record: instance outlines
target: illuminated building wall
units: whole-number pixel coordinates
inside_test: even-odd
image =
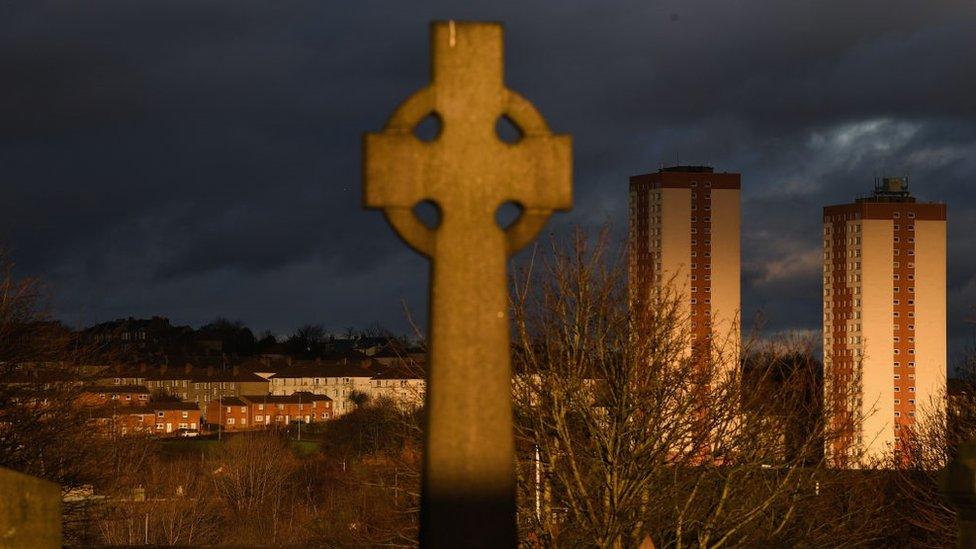
[[[737,364],[740,341],[740,173],[714,173],[711,167],[677,166],[630,178],[629,282],[632,299],[639,295],[647,298],[669,283],[678,295],[683,314],[689,319],[693,349],[722,350],[722,356],[731,364]]]
[[[829,443],[827,450],[840,465],[846,457],[863,456],[867,461],[899,450],[921,418],[943,406],[946,372],[946,208],[944,204],[915,202],[902,178],[885,178],[876,185],[875,193],[854,203],[824,207],[824,313],[823,317],[825,396],[832,423],[843,435]]]

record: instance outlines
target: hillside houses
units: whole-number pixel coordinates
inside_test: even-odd
[[[377,374],[371,380],[370,394],[373,399],[387,398],[404,407],[421,407],[424,402],[426,386],[425,363],[399,359]]]
[[[147,377],[145,381],[147,388],[153,392],[162,392],[185,401],[196,403],[204,411],[209,403],[226,396],[234,396],[260,394],[267,394],[269,386],[268,380],[252,372],[245,371],[237,367],[226,369],[219,369],[212,366],[205,368],[194,368],[191,364],[180,368],[171,369],[163,365],[158,372]]]
[[[121,407],[103,406],[93,411],[93,421],[111,435],[137,435],[174,436],[183,432],[197,432],[202,426],[201,412],[195,403],[175,402],[151,402],[141,406],[125,406]]]
[[[109,434],[169,436],[221,426],[225,430],[277,427],[297,421],[308,422],[328,421],[349,413],[368,400],[389,399],[405,407],[423,406],[425,383],[423,363],[393,350],[373,348],[374,358],[353,349],[310,360],[297,360],[288,355],[241,357],[194,355],[147,356],[143,359],[104,365],[58,365],[22,364],[2,383],[36,385],[56,384],[72,386],[79,404],[91,410],[89,417]]]
[[[370,395],[372,380],[382,369],[382,365],[375,361],[365,358],[354,360],[344,358],[336,360],[303,361],[281,368],[269,378],[271,395],[289,395],[299,392],[308,392],[313,394],[326,395],[332,399],[335,416],[341,416],[353,410],[356,406],[351,398],[357,393]]]
[[[199,329],[173,325],[163,317],[118,319],[75,332],[55,325],[93,350],[83,363],[24,361],[9,365],[1,385],[22,396],[8,399],[7,406],[18,407],[58,393],[81,408],[83,420],[105,436],[145,436],[160,437],[193,436],[218,428],[229,431],[286,427],[293,422],[311,423],[329,421],[351,412],[368,400],[390,399],[406,407],[423,406],[425,383],[423,369],[406,365],[423,362],[424,352],[395,337],[348,334],[344,337],[322,336],[311,345],[300,347],[291,339],[280,341],[265,335],[259,341],[240,323],[216,321]]]
[[[149,404],[150,391],[144,385],[95,385],[83,388],[79,399],[81,404],[89,406],[132,406],[143,407]]]
[[[98,376],[97,381],[100,385],[119,386],[144,386],[151,394],[168,396],[183,401],[195,403],[203,411],[209,402],[227,396],[238,396],[244,394],[267,394],[269,386],[267,379],[240,367],[225,367],[211,361],[207,366],[199,366],[187,362],[178,367],[168,363],[151,366],[144,364],[117,366],[108,367]]]
[[[307,392],[297,392],[290,395],[248,395],[237,397],[226,397],[210,403],[207,408],[208,421],[213,425],[220,425],[224,430],[233,431],[260,428],[274,428],[286,426],[297,420],[307,424],[328,421],[334,417],[332,399],[325,395],[319,395]]]
[[[423,403],[424,369],[416,366],[413,360],[383,356],[378,360],[356,352],[346,352],[334,358],[307,360],[294,360],[289,357],[261,357],[238,361],[232,366],[224,359],[209,357],[186,357],[170,362],[154,365],[142,363],[107,367],[96,378],[100,387],[145,387],[149,394],[197,404],[207,421],[208,405],[223,398],[260,395],[286,396],[301,392],[331,397],[333,416],[341,416],[355,409],[356,394],[372,398],[389,397],[415,407]]]

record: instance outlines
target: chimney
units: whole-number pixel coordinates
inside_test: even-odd
[[[193,367],[191,363],[186,363],[184,367],[184,371],[186,375],[192,374]]]

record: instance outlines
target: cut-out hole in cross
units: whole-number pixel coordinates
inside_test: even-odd
[[[421,141],[430,142],[437,140],[441,133],[443,124],[440,115],[436,112],[432,112],[418,122],[413,131],[415,137]]]
[[[501,115],[496,122],[496,136],[502,141],[511,144],[517,143],[522,140],[524,134],[520,127],[510,118],[506,115]]]
[[[509,201],[500,205],[497,209],[495,215],[496,222],[501,229],[507,229],[515,223],[522,214],[524,209],[522,205],[517,202]]]
[[[437,229],[441,221],[441,210],[438,204],[431,200],[424,200],[415,204],[412,210],[416,218],[423,224],[430,229]]]

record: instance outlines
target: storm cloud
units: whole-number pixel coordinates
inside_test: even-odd
[[[220,315],[241,319],[253,327],[283,333],[304,322],[318,322],[334,330],[377,322],[407,332],[403,302],[423,321],[427,266],[401,245],[378,213],[360,210],[360,135],[379,128],[397,103],[428,80],[427,23],[437,18],[496,20],[506,23],[507,83],[537,104],[554,130],[574,135],[576,200],[573,212],[559,216],[549,228],[558,234],[573,225],[592,227],[611,221],[619,238],[625,233],[627,176],[655,170],[663,163],[703,163],[743,174],[743,315],[748,320],[761,311],[770,330],[820,329],[820,208],[871,191],[874,176],[909,174],[917,197],[949,203],[950,331],[958,349],[972,329],[965,321],[976,300],[976,186],[976,6],[970,1],[729,1],[485,2],[483,6],[445,2],[100,1],[83,3],[32,1],[0,5],[0,188],[0,234],[22,273],[41,276],[53,290],[56,315],[75,325],[126,316],[165,315],[180,323],[199,324]]]

